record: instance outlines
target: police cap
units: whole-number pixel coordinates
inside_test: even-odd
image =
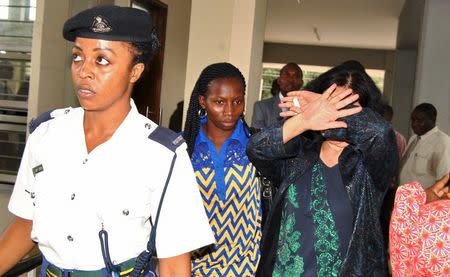
[[[150,42],[155,39],[153,26],[150,14],[144,11],[135,8],[114,6],[109,5],[107,6],[98,6],[82,11],[66,21],[63,28],[63,36],[66,40],[73,41],[78,37],[90,38],[114,41],[139,42]]]

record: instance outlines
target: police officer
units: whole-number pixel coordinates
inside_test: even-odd
[[[64,38],[73,42],[71,68],[73,83],[81,107],[57,110],[41,115],[32,124],[14,189],[8,208],[16,217],[0,239],[0,275],[13,266],[37,243],[44,257],[42,274],[53,276],[101,276],[113,274],[128,275],[136,264],[136,257],[145,252],[151,231],[157,230],[156,239],[156,248],[159,260],[159,271],[161,276],[190,276],[190,251],[214,242],[185,144],[175,133],[161,127],[139,114],[131,98],[132,89],[144,71],[146,62],[158,44],[149,14],[137,9],[113,6],[101,6],[83,11],[65,22],[63,33]]]

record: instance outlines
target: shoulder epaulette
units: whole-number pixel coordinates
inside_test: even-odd
[[[29,124],[29,132],[30,134],[34,132],[36,128],[40,126],[43,123],[50,120],[69,113],[72,109],[71,107],[66,107],[68,108],[56,109],[50,110],[41,114],[37,117],[32,119]]]
[[[33,133],[36,128],[40,126],[40,124],[41,124],[53,118],[52,116],[52,112],[55,110],[51,110],[41,114],[37,117],[31,120],[31,121],[29,124],[29,132],[30,134]]]
[[[159,126],[147,137],[150,139],[159,143],[163,145],[173,152],[175,152],[178,147],[184,142],[184,140],[181,134],[178,134],[169,129]]]

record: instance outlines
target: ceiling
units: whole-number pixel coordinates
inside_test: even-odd
[[[268,0],[265,36],[265,42],[327,46],[374,49],[396,49],[397,28],[399,17],[405,0]]]

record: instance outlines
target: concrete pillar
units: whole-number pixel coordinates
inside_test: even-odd
[[[191,93],[197,79],[202,69],[211,63],[224,62],[230,62],[241,70],[247,82],[246,113],[247,121],[251,118],[253,107],[252,103],[258,99],[259,95],[262,64],[262,56],[267,0],[236,0],[224,1],[192,0],[191,10],[190,29],[186,76],[184,114],[186,114]]]
[[[62,36],[62,27],[69,14],[69,2],[57,0],[37,0],[36,17],[33,30],[33,39],[32,44],[30,89],[28,103],[28,120],[47,110],[57,107],[64,107],[64,95],[66,80],[66,68],[68,60],[66,49],[66,43]]]
[[[233,17],[232,34],[230,44],[230,54],[229,61],[240,69],[247,81],[246,100],[246,120],[250,123],[253,110],[253,103],[259,99],[261,86],[262,59],[263,53],[266,11],[267,1],[255,0],[249,1],[235,0],[234,12]]]
[[[422,22],[425,0],[405,0],[399,20],[397,36],[397,48],[395,52],[393,76],[393,91],[392,95],[389,99],[394,111],[393,124],[394,128],[403,134],[407,138],[411,135],[412,131],[410,127],[410,115],[414,105],[413,100],[414,96],[417,61],[417,56],[420,40],[420,36],[422,28]]]
[[[414,76],[416,69],[416,63],[417,51],[412,49],[410,50],[397,50],[395,56],[394,78],[395,80],[393,88],[394,92],[392,96],[391,101],[394,112],[393,120],[392,121],[394,128],[407,138],[411,136],[412,132],[410,126],[410,115],[413,108],[414,82]]]
[[[426,0],[424,11],[422,30],[419,46],[416,75],[415,92],[413,102],[414,106],[421,103],[426,102],[433,104],[436,108],[438,112],[437,124],[443,132],[450,134],[450,58],[448,51],[450,48],[450,30],[448,27],[450,24],[450,1],[446,0]]]

